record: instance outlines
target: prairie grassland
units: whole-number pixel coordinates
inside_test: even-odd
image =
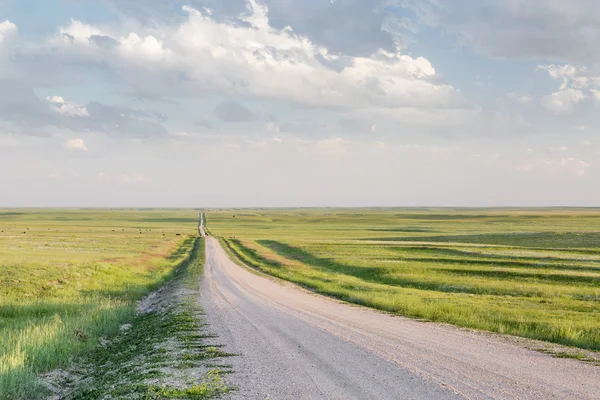
[[[0,210],[0,398],[37,398],[43,393],[36,384],[36,377],[40,374],[58,367],[65,367],[73,357],[87,352],[97,346],[101,337],[110,338],[118,333],[120,325],[134,317],[136,301],[164,281],[191,251],[197,218],[195,211],[145,210]]]
[[[46,382],[51,383],[63,400],[107,400],[138,399],[149,400],[170,398],[185,399],[208,399],[218,397],[232,390],[222,381],[222,376],[232,372],[231,366],[225,363],[227,358],[235,355],[223,351],[215,335],[211,333],[199,302],[201,283],[199,279],[203,274],[205,257],[205,238],[199,237],[194,240],[193,249],[186,260],[177,268],[172,277],[151,296],[145,298],[140,305],[141,311],[119,335],[97,347],[83,357],[80,363],[70,366],[65,373],[46,376]]]
[[[212,234],[222,238],[229,249],[247,264],[268,273],[340,299],[411,317],[454,324],[460,326],[527,337],[593,350],[600,350],[600,209],[376,209],[304,210],[220,210],[207,213],[207,225]]]

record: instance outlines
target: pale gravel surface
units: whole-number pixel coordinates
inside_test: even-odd
[[[216,239],[208,237],[202,302],[213,330],[219,334],[219,341],[226,344],[226,350],[241,355],[230,359],[236,372],[227,379],[240,388],[229,399],[426,399],[600,399],[600,368],[576,360],[554,358],[492,335],[469,331],[450,326],[416,321],[342,303],[251,272],[232,263]]]

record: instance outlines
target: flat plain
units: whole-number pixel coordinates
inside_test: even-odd
[[[595,351],[600,350],[600,209],[332,209],[262,210],[210,210],[206,215],[209,232],[223,241],[227,248],[243,262],[266,273],[301,285],[314,291],[346,301],[409,317],[541,340]]]
[[[190,210],[80,210],[10,209],[0,211],[0,398],[36,398],[44,392],[36,382],[39,375],[57,368],[64,368],[76,357],[95,349],[102,340],[108,340],[118,334],[122,325],[136,317],[136,301],[166,281],[189,255],[194,245],[192,237],[196,232],[197,212]]]

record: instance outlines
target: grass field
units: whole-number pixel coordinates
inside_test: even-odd
[[[600,209],[535,209],[523,210],[501,209],[387,209],[307,210],[221,210],[207,212],[207,225],[211,233],[224,239],[225,244],[244,262],[265,272],[340,299],[407,316],[496,332],[505,333],[594,350],[600,350]]]
[[[58,367],[64,367],[75,357],[96,348],[100,338],[109,339],[118,333],[120,325],[134,318],[136,301],[170,277],[177,266],[188,257],[194,242],[191,237],[196,233],[197,213],[193,211],[163,210],[12,210],[0,210],[0,398],[36,398],[43,394],[35,380],[40,374]]]

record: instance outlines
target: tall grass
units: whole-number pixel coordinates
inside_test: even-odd
[[[57,368],[64,367],[74,359],[96,347],[102,338],[110,338],[119,332],[120,326],[134,318],[136,301],[167,279],[179,265],[188,258],[193,244],[194,222],[182,230],[180,219],[197,214],[192,211],[159,211],[24,210],[0,214],[0,336],[0,399],[30,399],[43,398],[46,393],[37,381],[40,375]]]
[[[208,215],[212,232],[221,237],[230,250],[245,263],[273,275],[302,285],[318,292],[347,301],[411,317],[532,338],[600,351],[600,209],[465,210],[440,209],[432,210],[370,209],[330,210],[246,210],[212,212]]]

